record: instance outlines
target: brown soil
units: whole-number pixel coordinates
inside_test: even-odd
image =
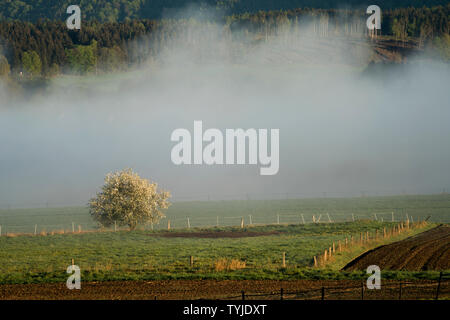
[[[370,265],[375,265],[379,266],[381,270],[406,270],[410,271],[433,270],[450,270],[450,226],[441,225],[428,231],[419,234],[391,244],[378,247],[365,253],[345,266],[343,270],[364,270]]]
[[[153,234],[149,234],[149,236],[166,237],[171,238],[175,237],[192,238],[234,238],[253,237],[275,235],[282,234],[282,232],[275,231],[265,232],[258,232],[236,231],[203,231],[199,232],[168,232]]]
[[[242,293],[243,289],[248,300],[257,299],[261,300],[280,299],[280,288],[284,290],[283,299],[321,299],[321,288],[325,288],[325,299],[361,299],[361,282],[356,280],[328,280],[324,281],[312,280],[279,281],[271,280],[171,280],[163,281],[122,281],[100,282],[82,282],[80,290],[69,290],[64,283],[34,284],[0,285],[0,300],[9,299],[58,300],[71,299],[145,299],[170,300],[217,299],[238,300],[242,299]],[[436,296],[437,281],[416,281],[409,284],[403,282],[401,295],[402,299],[432,299]],[[364,290],[364,299],[399,299],[399,282],[382,281],[382,290]],[[448,282],[442,282],[440,289],[440,298],[449,297],[450,289]]]

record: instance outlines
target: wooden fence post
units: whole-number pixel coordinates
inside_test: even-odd
[[[305,224],[305,222],[303,214],[301,214],[302,219],[302,223]]]
[[[324,262],[328,261],[327,260],[327,250],[325,250],[324,253]]]
[[[190,256],[190,267],[193,267],[194,263],[194,257],[192,256]]]
[[[187,228],[190,229],[190,220],[188,216],[187,219]]]
[[[280,216],[281,215],[277,214],[277,223],[279,226],[280,222]]]
[[[252,225],[252,215],[249,215],[249,225]]]
[[[362,280],[361,285],[361,300],[364,300],[364,283]]]
[[[338,240],[338,251],[341,252],[342,250],[341,242],[342,241]]]
[[[436,294],[435,300],[438,300],[439,296],[440,287],[441,285],[442,276],[442,272],[441,270],[439,278],[438,283]]]
[[[332,252],[335,253],[335,242],[333,242],[332,245]]]
[[[78,225],[78,233],[81,233],[81,225]]]
[[[75,233],[74,221],[73,223],[72,221],[72,233]]]
[[[241,228],[244,228],[244,219],[242,216],[241,221]]]
[[[37,224],[35,224],[34,233],[35,236],[37,233]]]
[[[284,251],[282,254],[282,267],[285,268],[286,266],[286,258],[285,260],[286,256],[286,254]]]
[[[171,227],[170,220],[168,220],[167,230],[170,230]]]
[[[317,261],[317,260],[316,256],[313,257],[314,263],[314,267],[317,267],[318,266]]]

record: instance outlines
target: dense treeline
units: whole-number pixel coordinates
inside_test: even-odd
[[[40,58],[44,74],[50,71],[59,71],[59,68],[65,66],[87,71],[91,69],[87,64],[83,67],[75,66],[82,59],[88,59],[90,54],[94,56],[92,63],[115,63],[119,66],[124,64],[128,58],[127,53],[132,45],[131,40],[136,39],[145,34],[151,34],[157,22],[149,20],[138,21],[134,20],[129,22],[119,23],[106,23],[88,22],[84,24],[81,31],[69,31],[63,22],[52,22],[48,21],[35,23],[23,22],[0,22],[0,46],[12,69],[29,69],[24,64],[23,57],[25,52],[36,52]],[[129,63],[135,63],[131,54]],[[106,69],[111,69],[111,66],[106,66]],[[92,46],[94,40],[96,45]]]
[[[0,72],[7,73],[11,70],[15,74],[23,72],[28,75],[51,75],[68,71],[80,74],[92,72],[107,72],[121,69],[134,64],[138,64],[150,56],[156,56],[172,38],[182,35],[188,38],[186,31],[195,26],[201,26],[210,22],[188,19],[175,19],[152,20],[145,19],[102,23],[95,21],[84,22],[81,31],[69,31],[63,21],[40,21],[36,23],[13,21],[0,21]],[[224,33],[232,38],[237,33],[242,40],[242,35],[252,38],[261,38],[275,36],[281,31],[297,31],[304,27],[303,22],[310,23],[316,35],[323,37],[341,35],[359,36],[367,31],[365,23],[367,17],[363,10],[307,9],[295,9],[291,10],[262,12],[229,16],[219,24]],[[382,34],[392,36],[399,40],[405,40],[409,37],[419,38],[419,46],[431,41],[448,53],[450,26],[450,4],[444,7],[394,9],[383,12]]]
[[[130,19],[157,19],[179,13],[180,8],[193,8],[196,16],[206,8],[212,9],[215,13],[229,15],[246,13],[244,12],[254,13],[259,11],[286,10],[297,8],[320,8],[324,9],[341,8],[358,8],[367,7],[367,1],[359,0],[201,0],[197,1],[187,0],[80,0],[76,1],[68,0],[6,0],[0,2],[0,20],[17,20],[35,22],[39,19],[64,20],[66,16],[66,8],[73,3],[81,6],[83,19],[103,22],[118,22]],[[449,0],[379,0],[375,2],[384,10],[389,9],[411,7],[419,8],[425,6],[429,7],[448,4]]]
[[[338,27],[349,29],[343,31],[347,33],[355,33],[367,32],[366,23],[367,16],[362,10],[308,9],[293,9],[293,10],[260,12],[253,14],[248,14],[234,15],[230,17],[236,28],[245,28],[254,31],[265,32],[268,27],[277,25],[284,21],[284,24],[289,24],[297,25],[304,21],[312,20],[315,29],[326,35],[335,32]],[[410,37],[419,38],[422,42],[428,39],[432,39],[438,36],[450,33],[450,4],[444,7],[440,6],[431,8],[407,8],[388,10],[383,12],[382,17],[382,34],[393,36],[400,40],[404,40]]]

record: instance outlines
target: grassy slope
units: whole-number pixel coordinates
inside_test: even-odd
[[[65,271],[72,258],[81,269],[84,281],[92,280],[178,279],[188,278],[237,279],[283,279],[360,277],[365,275],[361,272],[347,273],[338,272],[331,269],[320,270],[310,268],[313,256],[319,254],[334,241],[366,231],[372,231],[391,224],[378,222],[361,221],[354,223],[291,225],[282,225],[248,228],[249,232],[280,231],[284,234],[260,237],[207,239],[193,238],[167,238],[151,236],[149,231],[91,233],[81,234],[67,234],[47,236],[0,237],[0,283],[22,283],[56,281],[64,281],[68,278]],[[246,262],[247,267],[243,270],[219,272],[214,271],[214,262],[221,258],[236,259]],[[282,252],[286,252],[287,268],[280,268]],[[195,267],[189,268],[189,255],[195,256]]]

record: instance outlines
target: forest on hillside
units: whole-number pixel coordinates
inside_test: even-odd
[[[118,22],[133,19],[158,19],[163,17],[167,18],[177,14],[182,9],[191,8],[190,13],[198,17],[204,13],[206,17],[212,12],[218,15],[227,15],[247,13],[255,13],[259,11],[288,10],[298,8],[317,8],[326,9],[347,8],[360,9],[368,6],[367,1],[359,0],[203,0],[199,1],[187,0],[80,0],[75,3],[71,0],[5,0],[0,2],[0,20],[17,20],[35,22],[40,19],[64,20],[66,16],[66,8],[72,4],[78,4],[82,9],[82,15],[84,20],[95,20],[101,22]],[[384,10],[388,9],[412,7],[419,8],[425,6],[429,7],[448,4],[449,0],[379,0],[375,2]],[[185,9],[184,15],[190,15]]]
[[[344,36],[360,36],[367,32],[366,23],[366,13],[362,10],[322,9],[295,9],[282,11],[260,11],[254,14],[237,14],[226,17],[225,21],[199,21],[195,19],[164,19],[160,20],[136,19],[119,22],[104,22],[92,21],[84,22],[81,31],[68,30],[63,21],[40,21],[35,23],[18,21],[0,21],[0,75],[15,74],[22,72],[29,77],[42,76],[50,76],[67,72],[80,74],[117,71],[143,62],[150,56],[156,56],[174,38],[186,34],[186,30],[190,30],[210,24],[218,24],[223,36],[243,40],[248,42],[275,37],[281,32],[297,31],[303,27],[302,23],[312,25],[314,34],[319,37]],[[400,41],[405,41],[410,38],[416,39],[419,46],[433,45],[441,50],[445,59],[450,59],[450,5],[430,8],[403,8],[383,11],[382,35]]]

